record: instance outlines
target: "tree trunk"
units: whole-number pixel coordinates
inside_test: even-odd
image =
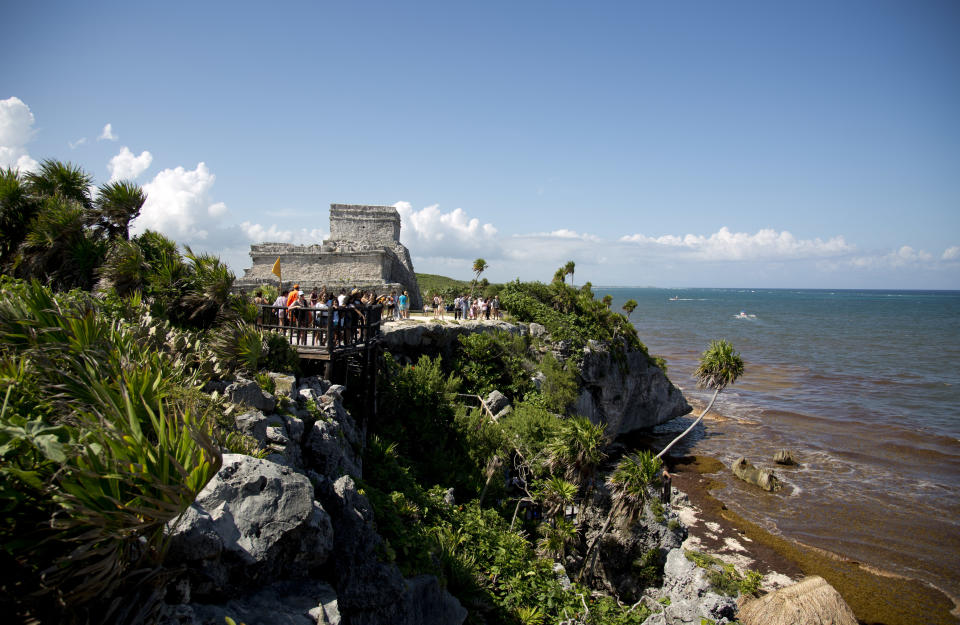
[[[711,408],[721,389],[717,388],[707,407],[695,421],[682,433],[670,442],[656,457],[659,459],[676,443],[689,433],[703,418]]]
[[[600,531],[591,542],[584,557],[584,562],[579,573],[576,581],[580,581],[589,568],[593,552],[600,539],[604,536],[608,529],[617,510],[618,506],[612,504],[611,510]]]

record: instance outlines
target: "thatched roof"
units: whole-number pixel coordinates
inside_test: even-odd
[[[835,589],[819,576],[810,576],[791,586],[783,588],[757,599],[745,602],[740,608],[738,618],[745,625],[857,625],[858,622],[852,610]]]

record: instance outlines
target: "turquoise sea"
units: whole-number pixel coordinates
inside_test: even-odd
[[[787,486],[781,494],[767,494],[724,475],[725,488],[716,494],[731,508],[776,533],[880,569],[924,580],[956,598],[960,596],[960,291],[594,288],[597,298],[611,293],[616,311],[631,297],[640,304],[630,317],[651,353],[667,358],[669,376],[695,405],[705,406],[710,394],[696,389],[692,376],[698,357],[712,339],[729,339],[745,360],[745,376],[722,393],[714,410],[724,418],[704,420],[679,451],[714,456],[729,466],[741,454],[759,466],[771,466],[774,451],[790,447],[799,455],[801,467],[774,469]],[[664,435],[688,426],[692,417],[679,419],[660,427]]]

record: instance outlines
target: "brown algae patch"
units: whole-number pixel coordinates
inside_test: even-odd
[[[824,578],[844,597],[860,621],[869,625],[914,625],[921,623],[932,625],[954,625],[959,621],[950,613],[955,606],[947,595],[917,580],[891,575],[824,550],[811,547],[771,533],[729,509],[709,492],[723,485],[707,476],[727,469],[718,459],[704,456],[687,456],[673,459],[671,470],[678,473],[675,484],[687,493],[693,504],[700,508],[702,520],[726,521],[741,535],[750,540],[750,552],[761,546],[776,553],[772,560],[784,559],[794,566],[783,567],[783,563],[772,563],[776,570],[796,567],[806,575],[818,575]],[[762,557],[758,560],[771,560],[770,556]]]

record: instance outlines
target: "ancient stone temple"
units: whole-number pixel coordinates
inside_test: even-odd
[[[272,273],[273,264],[279,257],[285,287],[298,282],[304,291],[324,287],[335,290],[356,288],[373,290],[380,294],[391,291],[408,291],[412,308],[420,308],[422,303],[409,251],[399,240],[401,221],[397,209],[387,206],[330,204],[330,238],[317,245],[296,245],[284,243],[262,243],[251,246],[250,254],[253,264],[235,283],[236,287],[250,290],[261,284],[277,284],[278,280]]]

